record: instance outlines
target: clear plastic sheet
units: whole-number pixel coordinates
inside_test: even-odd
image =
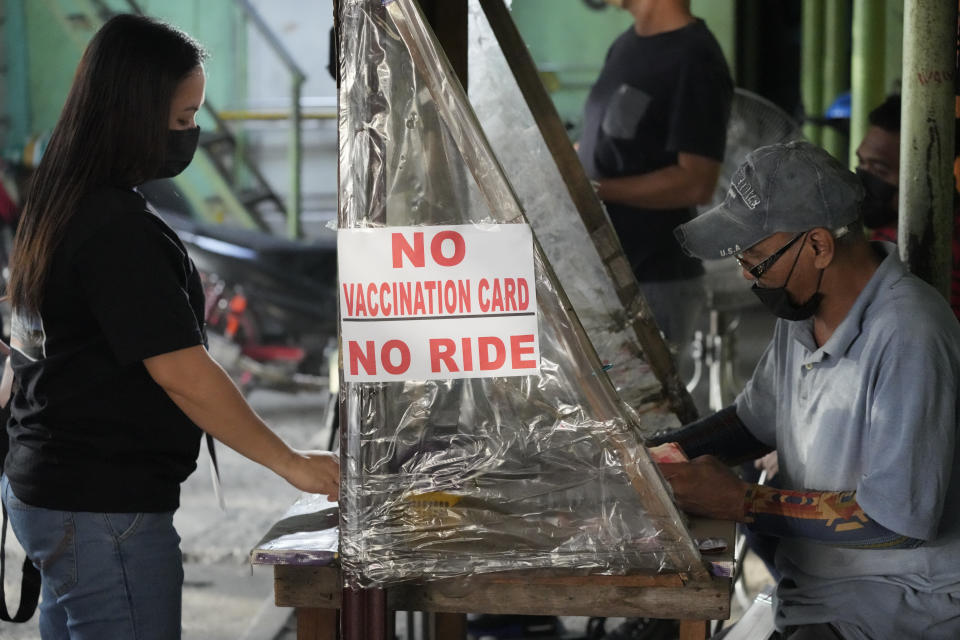
[[[643,351],[630,319],[640,311],[642,304],[638,299],[631,309],[625,310],[615,292],[615,287],[571,198],[560,173],[517,84],[478,1],[469,0],[469,99],[495,154],[509,176],[529,221],[590,340],[622,400],[644,414],[639,426],[647,434],[680,426],[675,415],[658,406],[651,410],[651,404],[662,399],[662,385],[643,358]]]
[[[402,581],[467,576],[475,573],[524,569],[584,570],[599,573],[702,571],[699,555],[640,440],[636,415],[620,400],[542,251],[536,246],[534,260],[539,318],[541,366],[539,376],[342,385],[341,397],[343,487],[341,491],[341,553],[345,572],[352,584],[385,586]],[[466,99],[413,1],[344,0],[341,4],[340,182],[340,228],[387,226],[525,222],[524,214]]]

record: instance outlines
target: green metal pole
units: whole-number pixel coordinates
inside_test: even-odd
[[[287,208],[287,233],[290,238],[297,239],[302,236],[301,219],[301,208],[302,136],[301,125],[302,117],[300,99],[304,77],[298,73],[293,73],[291,97],[289,158],[290,172],[290,191]]]
[[[236,105],[247,105],[249,100],[248,73],[249,58],[248,53],[248,24],[247,15],[239,4],[233,3],[232,10],[231,59],[237,62],[231,66],[232,79],[230,84],[231,92],[230,103]],[[237,188],[242,190],[250,187],[251,179],[246,161],[248,146],[248,134],[246,126],[239,126],[233,131],[236,142],[234,149],[234,157],[232,165],[233,183]]]
[[[823,90],[821,107],[819,111],[821,117],[829,106],[838,95],[849,88],[849,75],[850,67],[847,48],[849,40],[849,5],[847,0],[825,0],[825,7],[823,73]],[[842,160],[847,156],[847,136],[833,127],[825,127],[822,136],[822,146],[835,157]]]
[[[806,117],[821,117],[823,102],[823,32],[824,0],[805,0],[802,5],[802,53],[801,64],[803,109]],[[817,124],[809,123],[804,125],[804,136],[818,146],[822,141],[822,127]]]
[[[7,114],[10,126],[6,143],[12,146],[22,146],[31,132],[31,110],[29,84],[28,49],[25,34],[27,33],[25,0],[6,0],[2,46],[6,47],[7,77]]]
[[[885,0],[886,9],[885,14],[885,54],[884,58],[885,74],[884,86],[887,92],[901,91],[902,77],[903,16],[904,0]]]
[[[954,155],[954,90],[953,77],[956,51],[957,1],[906,0],[904,20],[903,71],[898,241],[901,258],[911,271],[928,282],[949,298],[953,220],[953,185],[952,165]]]
[[[883,100],[885,88],[885,31],[886,3],[874,0],[854,0],[853,10],[851,76],[851,109],[849,162],[852,169],[857,166],[856,148],[865,135],[869,125],[868,120],[869,112]]]

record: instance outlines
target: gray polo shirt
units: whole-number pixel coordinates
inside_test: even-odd
[[[960,464],[957,441],[960,405],[960,327],[945,300],[931,287],[905,270],[892,244],[875,245],[887,255],[838,328],[822,348],[815,345],[811,321],[778,321],[772,340],[745,389],[736,400],[737,414],[756,438],[778,449],[784,488],[829,491],[856,490],[858,501],[867,515],[894,532],[928,541],[918,548],[899,550],[844,549],[801,539],[781,539],[776,561],[784,577],[777,589],[777,627],[831,621],[846,638],[960,638]]]

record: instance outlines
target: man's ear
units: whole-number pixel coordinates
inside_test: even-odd
[[[808,233],[809,245],[814,253],[814,264],[816,268],[821,269],[826,268],[832,261],[834,257],[836,248],[836,240],[831,232],[825,228],[815,228]]]

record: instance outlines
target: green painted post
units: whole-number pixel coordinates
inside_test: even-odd
[[[525,0],[511,5],[511,14],[540,72],[549,76],[555,86],[550,87],[551,97],[562,120],[575,125],[574,136],[578,134],[586,98],[602,66],[606,52],[612,42],[633,23],[628,11],[608,7],[598,10],[591,9],[581,1]],[[571,46],[571,38],[578,36],[575,46]]]
[[[732,0],[691,0],[691,12],[696,16],[702,18],[719,43],[732,74],[736,68],[737,64],[736,55],[736,2]]]
[[[900,255],[911,271],[931,284],[949,299],[953,213],[954,95],[953,79],[956,49],[957,0],[932,2],[928,0],[905,0],[903,60],[903,100],[902,104],[898,242]]]
[[[230,105],[238,105],[247,104],[247,98],[249,94],[248,84],[247,23],[244,13],[240,7],[234,3],[232,14],[233,20],[231,47],[231,59],[236,62],[232,65],[232,74],[231,83],[233,94],[230,99]],[[233,166],[234,174],[234,185],[241,189],[247,188],[252,181],[244,159],[247,155],[248,139],[246,127],[241,126],[234,129],[234,135],[236,142]]]
[[[23,145],[31,130],[31,117],[28,76],[28,55],[27,44],[23,35],[26,31],[26,19],[24,7],[25,0],[6,0],[3,42],[6,49],[7,72],[6,79],[7,85],[6,98],[10,127],[8,133],[7,143],[14,146]]]
[[[853,11],[853,31],[851,65],[851,112],[849,164],[854,169],[857,165],[856,149],[868,129],[868,113],[883,100],[885,89],[885,20],[887,8],[885,3],[878,3],[874,0],[854,0]]]
[[[903,24],[904,6],[904,0],[885,0],[886,9],[885,22],[885,42],[884,46],[885,52],[884,62],[885,70],[884,87],[886,93],[900,92],[900,88],[902,77]]]
[[[849,5],[847,0],[825,0],[825,11],[823,57],[823,90],[821,107],[818,114],[822,116],[830,104],[843,92],[849,90],[849,77],[850,67],[847,46],[850,34]],[[824,127],[821,142],[822,146],[835,157],[842,160],[847,157],[848,137],[833,127]]]
[[[822,117],[823,95],[823,34],[824,0],[804,0],[802,7],[801,86],[803,109],[807,117]],[[822,126],[808,122],[803,129],[806,138],[817,145],[822,143]]]
[[[25,0],[23,4],[25,19],[24,30],[15,36],[23,41],[27,51],[28,87],[30,114],[30,134],[36,134],[52,129],[58,119],[76,70],[80,55],[98,25],[94,20],[69,20],[54,2],[40,2]]]

